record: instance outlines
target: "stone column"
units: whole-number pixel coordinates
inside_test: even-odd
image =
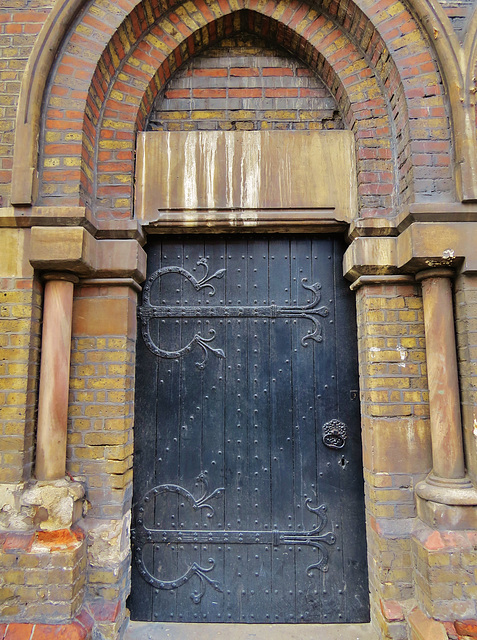
[[[477,504],[477,492],[465,474],[460,402],[451,279],[455,273],[445,267],[426,270],[416,274],[416,280],[421,281],[423,299],[426,345],[426,353],[428,380],[433,469],[425,481],[418,484],[416,488],[417,495],[425,500],[446,505],[470,505]]]
[[[36,480],[55,480],[64,478],[66,470],[66,450],[68,403],[73,294],[74,284],[79,281],[75,275],[67,273],[51,273],[44,277],[45,281],[41,357],[36,458]]]

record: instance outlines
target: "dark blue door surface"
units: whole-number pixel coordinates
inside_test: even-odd
[[[160,237],[148,243],[148,275],[139,309],[136,382],[132,590],[129,603],[132,619],[173,622],[326,623],[367,621],[369,616],[355,326],[353,297],[341,274],[343,243],[329,236],[251,236]]]

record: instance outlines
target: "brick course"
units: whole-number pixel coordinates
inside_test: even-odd
[[[368,514],[368,547],[371,605],[374,616],[382,631],[390,638],[406,638],[406,625],[401,621],[391,621],[384,615],[381,600],[406,601],[414,597],[413,570],[411,551],[411,535],[416,517],[414,490],[416,483],[424,477],[431,467],[428,415],[428,397],[421,293],[418,285],[404,284],[376,284],[361,286],[357,292],[358,345],[361,395],[362,427],[366,507]]]
[[[309,68],[297,62],[284,52],[271,50],[261,39],[250,38],[230,38],[223,41],[216,48],[208,49],[206,55],[196,57],[171,79],[164,92],[157,97],[146,128],[152,130],[234,130],[287,129],[344,129],[337,104],[324,85]]]
[[[0,616],[11,622],[49,623],[68,622],[73,619],[81,607],[83,600],[86,560],[84,535],[82,531],[78,529],[18,534],[13,533],[1,534],[0,561]]]

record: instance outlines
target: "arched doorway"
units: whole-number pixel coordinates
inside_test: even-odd
[[[148,275],[139,312],[136,383],[132,590],[129,602],[132,619],[175,622],[320,623],[361,622],[369,620],[356,342],[353,297],[342,276],[343,239],[328,235],[185,235],[178,221],[175,236],[150,235],[148,242]],[[323,149],[335,143],[324,132],[346,128],[337,104],[321,80],[304,64],[259,37],[245,34],[230,36],[185,65],[158,96],[150,116],[148,130],[167,131],[154,142],[160,166],[154,172],[145,134],[138,153],[137,215],[158,220],[168,216],[206,216],[249,215],[267,215],[264,205],[279,207],[283,222],[307,206],[311,217],[320,206],[305,178],[298,178],[294,165],[306,161],[306,144],[311,148],[319,130]],[[270,149],[290,164],[274,171]],[[336,170],[354,186],[344,164]],[[275,134],[268,140],[262,132]]]

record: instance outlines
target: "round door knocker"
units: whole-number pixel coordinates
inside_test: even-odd
[[[323,443],[328,447],[334,449],[342,449],[345,445],[347,437],[347,428],[346,424],[336,419],[332,419],[324,424],[322,427],[323,436],[322,437]]]

